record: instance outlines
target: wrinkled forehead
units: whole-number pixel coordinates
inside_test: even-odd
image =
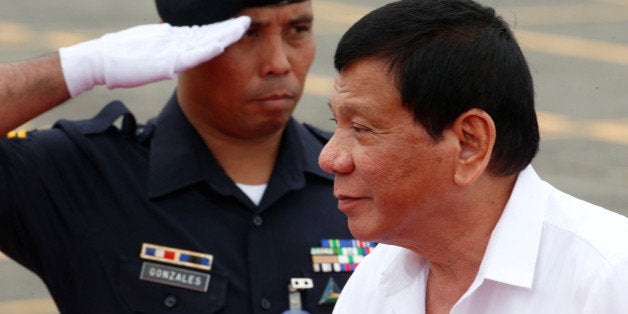
[[[228,19],[235,16],[238,12],[246,8],[268,6],[308,1],[310,0],[155,0],[158,13],[161,19],[165,22],[175,26],[181,26],[204,25]]]

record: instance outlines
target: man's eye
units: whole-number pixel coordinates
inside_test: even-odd
[[[310,32],[311,28],[311,26],[309,25],[295,25],[294,27],[295,31],[299,33],[306,32]]]
[[[337,125],[338,122],[336,118],[331,118],[328,120],[333,122],[333,123]]]
[[[311,32],[311,25],[309,24],[294,24],[289,30],[289,34],[294,37],[297,38],[302,38],[308,36]]]
[[[355,133],[364,133],[369,131],[369,129],[362,125],[353,123],[351,127]]]

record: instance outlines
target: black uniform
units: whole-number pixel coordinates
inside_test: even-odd
[[[61,120],[50,130],[30,132],[24,139],[3,139],[0,144],[0,247],[7,255],[41,276],[62,313],[280,313],[288,308],[288,283],[291,278],[304,277],[314,279],[314,288],[301,292],[304,309],[313,313],[331,312],[332,306],[317,304],[331,276],[342,287],[350,273],[313,273],[309,247],[318,246],[322,238],[350,238],[345,216],[337,210],[337,203],[332,194],[333,177],[319,169],[317,157],[326,139],[321,132],[292,120],[288,123],[282,138],[279,155],[261,203],[257,206],[234,184],[217,162],[199,135],[186,119],[174,96],[157,118],[138,128],[133,117],[120,102],[111,103],[94,119],[75,122]],[[186,272],[192,270],[209,277],[206,292],[140,279],[143,265],[150,261],[139,256],[145,243],[212,255],[211,270],[205,270],[155,261],[151,265],[166,265],[182,271],[183,278],[170,278],[172,283],[190,280]],[[110,124],[121,115],[125,116],[122,127],[116,128]]]

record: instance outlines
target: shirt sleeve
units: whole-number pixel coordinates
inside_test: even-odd
[[[27,245],[24,235],[27,228],[23,219],[21,219],[19,209],[27,207],[26,196],[30,192],[36,195],[40,193],[34,187],[37,175],[32,166],[32,152],[29,148],[29,139],[11,138],[5,138],[0,140],[0,205],[0,248],[3,252],[20,263],[30,268],[26,263],[27,255],[25,248]]]
[[[598,313],[628,313],[628,299],[626,296],[628,293],[628,253],[625,253],[621,258],[615,259],[619,262],[613,263],[609,271],[600,270],[600,276],[591,283],[590,293],[585,304],[583,313],[591,314]]]
[[[61,240],[68,236],[66,232],[67,218],[58,214],[64,209],[64,204],[54,200],[64,197],[58,192],[64,190],[57,181],[59,170],[56,164],[48,154],[48,150],[52,147],[58,148],[62,157],[68,149],[68,141],[59,130],[33,131],[22,138],[6,138],[0,139],[0,205],[0,250],[11,258],[36,273],[40,273],[45,259],[49,258],[49,252],[61,249],[65,245]],[[54,189],[50,187],[59,187]]]

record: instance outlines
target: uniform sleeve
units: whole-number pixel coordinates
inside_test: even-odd
[[[38,131],[30,133],[23,137],[7,138],[0,139],[0,205],[0,250],[13,259],[38,274],[42,266],[41,260],[45,259],[46,251],[52,248],[58,249],[60,244],[55,244],[64,236],[59,219],[55,218],[57,212],[51,195],[50,185],[56,185],[50,178],[54,176],[56,170],[54,164],[45,155],[46,147],[53,146],[61,146],[62,143],[49,143],[45,146],[42,139],[32,133],[44,133],[61,135],[58,130]]]
[[[25,240],[23,236],[25,229],[24,222],[20,219],[19,210],[26,205],[23,199],[26,191],[32,191],[34,182],[37,175],[30,166],[32,163],[32,156],[27,144],[28,139],[14,138],[5,138],[0,140],[0,205],[0,245],[0,249],[6,254],[24,265],[28,254],[23,250],[26,246]]]

